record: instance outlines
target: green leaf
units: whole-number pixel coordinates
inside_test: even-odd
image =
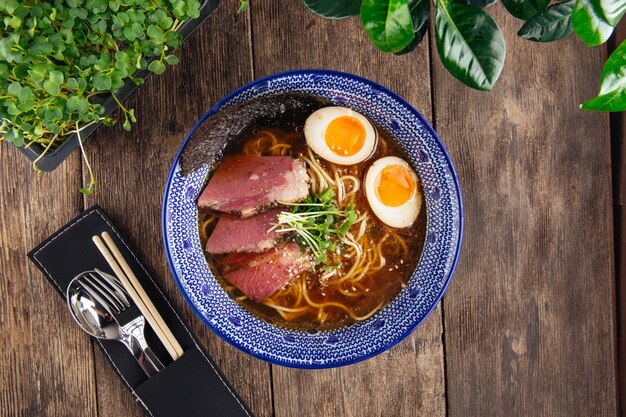
[[[589,100],[581,105],[580,108],[584,110],[614,112],[618,112],[626,110],[626,90],[620,89],[621,90],[616,90],[606,94],[601,95]]]
[[[497,0],[454,0],[458,3],[461,3],[483,8],[489,7],[497,2]]]
[[[597,6],[597,9],[601,10],[602,15],[608,24],[614,27],[617,25],[626,11],[626,1],[622,0],[594,0],[594,2]]]
[[[599,95],[581,105],[582,110],[609,111],[613,112],[626,110],[626,39],[615,50],[608,59],[603,68]]]
[[[93,189],[89,188],[79,188],[79,192],[80,192],[87,197],[91,196],[93,193]]]
[[[33,93],[31,88],[27,86],[26,86],[21,89],[21,90],[18,97],[20,101],[25,102],[32,99],[33,97]]]
[[[411,43],[414,37],[412,17],[407,0],[363,0],[360,14],[362,23],[367,34],[370,39],[378,48],[384,52],[397,52],[401,51]]]
[[[158,60],[153,60],[148,66],[148,70],[158,75],[162,74],[165,71],[166,67],[164,63]]]
[[[15,97],[18,97],[22,89],[22,88],[19,82],[18,82],[15,81],[10,84],[9,85],[7,89],[8,94],[9,94]]]
[[[54,82],[60,84],[62,84],[64,81],[64,76],[62,72],[55,70],[49,72],[49,79]]]
[[[164,39],[164,43],[170,47],[175,48],[177,48],[180,44],[182,37],[183,36],[171,30],[167,32],[166,31]]]
[[[335,0],[302,0],[306,7],[310,9],[314,13],[326,19],[340,19],[352,16],[359,15],[361,4],[361,0],[345,0],[341,1]]]
[[[411,14],[413,25],[414,37],[410,44],[401,51],[395,54],[399,55],[407,53],[413,50],[422,40],[428,28],[428,24],[430,12],[430,0],[408,0],[408,3]]]
[[[502,0],[502,2],[511,15],[520,19],[527,20],[538,14],[546,8],[550,2],[550,0]]]
[[[80,96],[74,95],[70,96],[66,102],[66,108],[71,112],[76,112],[80,114],[86,114],[89,109],[89,104],[88,100]]]
[[[179,59],[174,55],[169,55],[164,58],[164,60],[170,65],[175,65],[179,63]]]
[[[478,7],[438,0],[435,24],[435,36],[438,51],[443,64],[451,74],[465,84],[473,88],[486,91],[491,90],[499,77],[504,64],[506,49],[504,38],[498,26],[490,16]]]
[[[60,94],[60,83],[56,82],[51,79],[47,80],[43,82],[43,87],[45,91],[49,94],[53,96],[56,96]]]
[[[49,42],[41,40],[42,41],[37,41],[31,44],[28,48],[29,53],[33,56],[44,55],[49,55],[52,51],[52,44]]]
[[[589,46],[596,46],[606,42],[613,32],[613,27],[605,18],[602,13],[598,0],[577,0],[572,16],[572,22],[574,30],[580,39]]]
[[[148,27],[148,28],[146,32],[150,38],[160,40],[163,38],[164,34],[163,30],[161,28],[154,24],[153,24]]]
[[[540,42],[549,42],[561,39],[573,32],[573,27],[571,21],[571,17],[576,0],[568,0],[563,2],[554,4],[527,21],[518,32],[518,36],[527,39]]]
[[[77,90],[79,89],[79,85],[77,80],[75,80],[77,79],[72,77],[67,80],[67,87],[73,90]]]
[[[111,86],[111,79],[109,75],[99,72],[94,75],[94,76],[92,80],[93,84],[93,85],[97,90],[102,91],[106,91],[110,90]]]

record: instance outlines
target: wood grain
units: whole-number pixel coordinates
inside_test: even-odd
[[[161,76],[153,76],[126,102],[137,112],[138,120],[129,134],[117,126],[111,129],[100,129],[87,148],[99,185],[93,198],[86,199],[85,206],[97,203],[104,208],[132,244],[175,305],[182,310],[184,318],[244,399],[259,417],[271,416],[270,373],[269,366],[246,355],[228,345],[208,330],[186,304],[169,271],[163,249],[161,234],[161,206],[163,189],[174,156],[188,132],[209,107],[233,89],[250,81],[252,76],[249,37],[249,23],[247,14],[237,14],[238,0],[223,1],[214,13],[175,53],[181,60],[180,64],[169,69]],[[100,417],[143,416],[142,412],[98,350],[96,350],[99,413]]]
[[[224,0],[212,17],[176,52],[182,62],[159,77],[151,77],[127,103],[137,111],[139,121],[130,134],[119,127],[101,128],[86,146],[99,183],[94,196],[84,201],[77,191],[85,170],[76,151],[57,171],[38,179],[23,156],[7,144],[0,144],[0,341],[0,417],[61,416],[144,416],[142,412],[101,354],[75,324],[40,272],[27,261],[26,252],[86,207],[98,202],[114,219],[227,376],[258,417],[350,416],[617,416],[615,290],[614,286],[608,115],[578,111],[577,105],[596,94],[605,50],[586,47],[573,37],[547,46],[519,39],[514,35],[522,22],[508,16],[500,5],[489,8],[504,31],[509,51],[503,75],[491,94],[469,90],[447,74],[425,41],[412,54],[396,57],[379,53],[366,37],[357,18],[331,22],[314,16],[297,0],[251,2],[251,13],[236,14],[238,0]],[[211,333],[188,308],[173,281],[163,253],[160,228],[161,195],[170,164],[187,131],[210,106],[227,93],[253,79],[277,71],[312,67],[337,69],[363,75],[398,92],[432,121],[450,152],[460,175],[466,211],[464,245],[459,267],[444,301],[414,334],[388,352],[359,364],[331,370],[309,371],[270,366],[236,350]],[[622,396],[626,399],[625,320],[620,321]],[[621,306],[626,305],[624,253],[619,254],[620,281]],[[616,215],[624,218],[622,194],[616,195]],[[614,119],[623,145],[623,117]],[[622,186],[625,182],[623,166],[617,169]]]
[[[445,398],[441,313],[438,308],[425,323],[411,336],[388,352],[359,364],[336,369],[315,371],[299,370],[273,366],[274,400],[276,417],[301,415],[312,416],[441,416],[445,416]],[[357,18],[339,21],[324,20],[309,12],[299,1],[279,2],[258,0],[251,4],[255,71],[255,78],[283,70],[315,67],[342,70],[369,78],[396,91],[419,109],[430,120],[431,114],[428,44],[424,43],[411,54],[399,57],[381,54],[368,40]]]
[[[77,214],[80,208],[79,188],[80,180],[80,163],[77,155],[73,155],[54,173],[39,177],[25,158],[12,145],[1,143],[0,148],[0,207],[2,220],[0,224],[0,330],[2,345],[0,352],[0,415],[8,417],[47,416],[69,416],[81,409],[81,416],[97,416],[92,346],[89,338],[73,321],[65,304],[38,269],[28,260],[26,253]]]
[[[434,97],[436,126],[458,169],[464,198],[466,226],[462,255],[453,284],[446,295],[444,303],[448,416],[615,416],[617,408],[614,353],[615,339],[610,167],[608,115],[578,111],[578,104],[597,94],[604,50],[587,48],[573,36],[557,43],[542,45],[517,38],[515,34],[521,24],[498,5],[489,9],[503,30],[507,44],[507,61],[502,75],[493,92],[483,93],[465,88],[445,71],[438,59],[434,58]]]
[[[619,380],[620,416],[626,416],[626,164],[626,146],[624,146],[626,130],[626,119],[623,112],[611,114],[612,159],[613,197],[614,210],[615,262],[616,277],[618,340],[618,369]],[[610,43],[613,50],[626,39],[626,20],[623,19],[617,27],[614,38]]]

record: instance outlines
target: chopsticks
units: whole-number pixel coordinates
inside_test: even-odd
[[[136,276],[122,255],[115,243],[107,232],[101,233],[102,239],[96,235],[91,238],[115,274],[122,283],[132,299],[169,353],[174,361],[183,354],[183,349],[179,344],[139,282]]]

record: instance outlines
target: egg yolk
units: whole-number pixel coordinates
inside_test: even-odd
[[[337,155],[347,157],[355,154],[361,150],[365,142],[366,133],[365,128],[361,122],[356,118],[351,116],[342,116],[333,120],[328,126],[325,132],[325,141],[331,151]]]
[[[407,202],[411,197],[416,187],[416,184],[412,175],[406,168],[400,165],[389,165],[384,167],[378,177],[376,188],[377,198],[385,205],[391,207],[397,207]]]

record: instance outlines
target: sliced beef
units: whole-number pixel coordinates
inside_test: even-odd
[[[198,200],[198,206],[228,213],[236,213],[246,218],[255,214],[261,209],[279,201],[291,202],[303,200],[308,194],[308,176],[303,162],[294,158],[283,156],[270,156],[266,157],[238,155],[225,158],[220,164],[204,190]]]
[[[228,215],[222,215],[215,227],[207,242],[206,251],[213,254],[222,254],[232,252],[262,252],[272,248],[279,233],[268,230],[278,221],[277,216],[283,210],[279,209],[275,209],[249,218],[243,219],[239,217]]]
[[[235,104],[221,109],[206,119],[191,135],[180,157],[182,172],[186,176],[206,165],[212,166],[220,157],[226,145],[243,137],[255,127],[259,125],[290,126],[302,126],[309,115],[319,108],[334,105],[330,100],[308,93],[283,93],[255,98],[239,104]]]
[[[294,278],[300,273],[311,268],[310,259],[303,254],[299,246],[294,243],[288,243],[262,253],[254,254],[233,253],[227,256],[222,263],[226,267],[225,278],[239,289],[252,300],[260,301],[268,297]]]

